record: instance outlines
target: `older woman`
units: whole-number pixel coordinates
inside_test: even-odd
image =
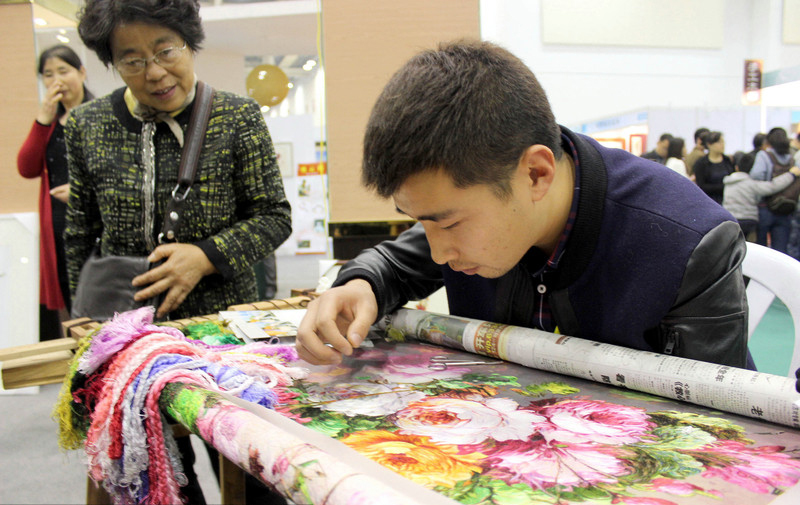
[[[193,108],[197,83],[193,59],[204,37],[197,0],[87,0],[77,29],[84,43],[108,66],[114,67],[127,86],[74,110],[66,126],[71,183],[66,238],[71,288],[76,289],[79,271],[99,239],[101,255],[147,255],[156,266],[132,280],[138,288],[137,300],[164,295],[156,313],[180,318],[215,312],[232,304],[255,300],[257,295],[252,264],[273,252],[291,233],[290,207],[285,196],[272,142],[258,104],[254,100],[219,90],[215,93],[193,185],[187,194],[175,243],[159,244],[158,237],[168,201],[177,183],[183,138]],[[190,504],[205,502],[191,468],[192,452],[186,436],[179,440],[189,485],[184,491]]]
[[[105,65],[113,65],[127,86],[76,110],[65,127],[72,182],[66,233],[70,282],[74,292],[81,268],[98,240],[101,255],[148,255],[152,263],[162,262],[133,280],[138,301],[161,295],[163,299],[157,309],[158,315],[180,318],[210,313],[258,298],[252,264],[273,252],[291,233],[290,207],[285,196],[272,142],[258,104],[254,100],[219,90],[215,94],[193,186],[188,194],[176,243],[159,244],[158,237],[167,202],[177,181],[183,138],[192,109],[197,83],[193,59],[204,37],[197,1],[91,0],[85,3],[79,25],[80,37]]]

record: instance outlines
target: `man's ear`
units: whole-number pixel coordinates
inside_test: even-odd
[[[555,174],[556,164],[555,158],[552,151],[546,146],[537,144],[531,146],[526,149],[521,158],[518,168],[518,175],[523,178],[530,191],[533,201],[541,200],[547,193],[553,182]]]

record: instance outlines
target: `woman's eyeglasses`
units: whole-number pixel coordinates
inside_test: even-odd
[[[169,47],[159,51],[149,58],[124,58],[113,65],[122,76],[132,76],[137,75],[143,72],[151,61],[164,68],[168,68],[178,62],[187,46],[185,42],[182,47]]]

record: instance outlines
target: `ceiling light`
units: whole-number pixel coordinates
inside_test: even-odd
[[[36,17],[33,21],[36,26],[45,26],[47,25],[47,21],[42,18]]]
[[[70,42],[70,39],[64,35],[58,34],[57,36],[56,34],[56,39],[65,44],[66,44]]]

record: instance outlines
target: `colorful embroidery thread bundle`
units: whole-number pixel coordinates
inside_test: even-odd
[[[289,385],[306,374],[305,370],[286,365],[298,358],[293,347],[260,343],[244,345],[212,345],[187,338],[179,329],[152,325],[153,309],[148,307],[120,314],[103,326],[80,346],[64,384],[55,413],[60,425],[60,444],[66,449],[77,449],[84,440],[90,474],[95,481],[101,481],[117,503],[181,503],[180,486],[186,483],[170,425],[160,412],[159,398],[165,385],[172,382],[191,384],[213,391],[222,391],[272,409],[278,400],[274,387]]]

